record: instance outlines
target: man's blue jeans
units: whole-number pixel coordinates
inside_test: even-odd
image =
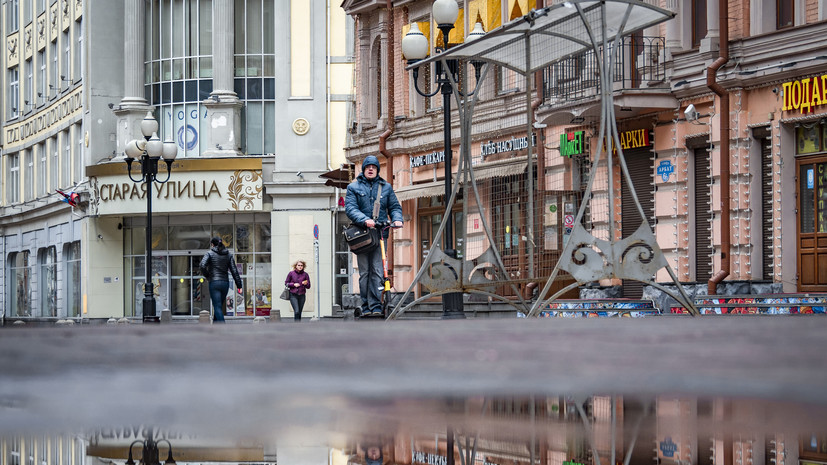
[[[376,312],[381,313],[380,291],[383,287],[383,271],[381,250],[378,246],[374,251],[363,254],[357,254],[357,262],[359,270],[359,278],[360,296],[362,301],[361,310],[362,315],[372,312]]]
[[[209,281],[209,288],[210,296],[214,312],[213,322],[224,322],[224,307],[229,289],[229,281]]]

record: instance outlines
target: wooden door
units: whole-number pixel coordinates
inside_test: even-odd
[[[798,290],[804,292],[827,292],[827,156],[797,161],[798,174],[797,189],[798,210],[797,208],[798,250],[797,270],[798,276]]]

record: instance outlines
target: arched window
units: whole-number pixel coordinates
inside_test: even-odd
[[[25,317],[32,316],[31,299],[31,272],[28,251],[23,251],[10,254],[8,261],[8,288],[7,301],[9,302],[8,311],[10,316],[19,317]]]
[[[66,291],[67,317],[75,317],[80,316],[82,303],[81,294],[81,247],[79,241],[75,241],[64,246],[64,256],[66,265],[65,270],[66,283],[65,287]]]
[[[45,247],[38,252],[39,276],[39,298],[40,316],[45,317],[57,317],[57,255],[55,246]]]

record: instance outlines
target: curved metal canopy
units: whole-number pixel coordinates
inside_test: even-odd
[[[408,67],[418,66],[442,59],[467,59],[498,64],[523,74],[535,72],[563,59],[592,48],[592,38],[598,45],[604,41],[602,21],[605,21],[605,41],[611,41],[618,35],[627,35],[673,18],[676,13],[636,0],[623,0],[583,1],[573,0],[532,11],[479,38],[451,48],[446,52],[435,54]],[[530,49],[526,50],[526,41],[530,42]],[[590,39],[589,30],[593,35]]]

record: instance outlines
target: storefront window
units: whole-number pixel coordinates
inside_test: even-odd
[[[802,124],[796,128],[796,146],[797,154],[807,154],[821,151],[821,141],[820,137],[821,133],[821,129],[818,124]]]
[[[209,311],[211,307],[207,280],[200,273],[199,262],[210,246],[209,242],[212,237],[219,236],[234,254],[239,273],[242,278],[244,294],[228,293],[226,316],[269,316],[272,299],[270,243],[270,224],[267,216],[239,215],[239,217],[228,216],[226,224],[210,224],[209,220],[187,218],[188,224],[154,226],[152,237],[153,247],[152,268],[153,292],[158,312],[165,309],[178,316],[196,316],[203,310]],[[145,268],[145,228],[139,224],[131,225],[128,220],[125,230],[125,268],[128,280],[131,284],[127,290],[127,315],[139,316],[144,296]],[[245,221],[238,221],[243,216]]]
[[[433,197],[424,197],[419,199],[419,224],[421,263],[424,263],[434,242],[445,211],[445,206],[442,195]],[[453,232],[457,254],[457,258],[463,258],[465,231],[466,222],[464,218],[462,205],[454,204],[453,217],[454,221]],[[421,291],[423,295],[429,294],[428,290],[423,287]],[[442,240],[440,238],[439,248],[444,248]]]

